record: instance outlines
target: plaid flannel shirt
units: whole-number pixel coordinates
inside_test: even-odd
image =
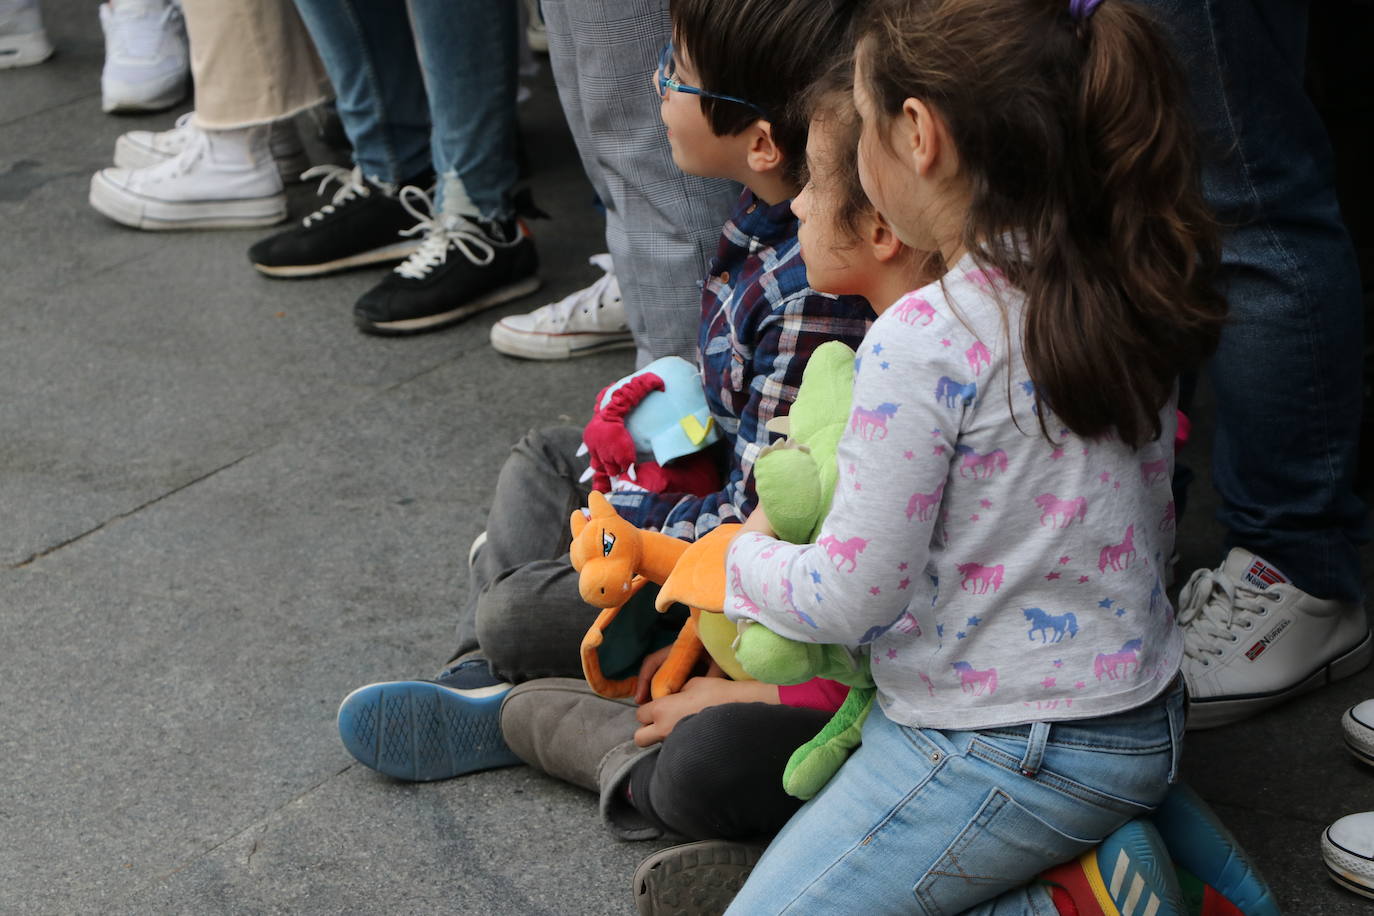
[[[752,475],[754,461],[773,436],[764,428],[772,417],[786,415],[797,393],[808,357],[822,342],[838,339],[857,349],[874,315],[863,298],[819,293],[809,287],[797,237],[798,223],[787,201],[770,207],[745,190],[726,224],[703,286],[698,358],[707,403],[730,453],[724,488],[705,497],[671,493],[618,492],[610,499],[623,517],[644,529],[655,529],[692,541],[725,522],[743,521],[754,508],[756,498]]]

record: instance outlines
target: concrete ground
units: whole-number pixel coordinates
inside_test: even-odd
[[[465,593],[465,549],[484,523],[487,490],[509,444],[533,425],[584,420],[594,392],[632,367],[625,351],[567,364],[533,364],[502,358],[486,345],[491,322],[586,285],[596,274],[584,261],[602,247],[601,227],[547,76],[522,111],[539,203],[555,218],[536,227],[546,287],[533,297],[443,333],[401,341],[363,337],[351,327],[351,302],[379,277],[369,272],[306,282],[273,282],[252,272],[243,253],[260,232],[140,233],[111,224],[86,206],[89,174],[108,163],[116,136],[129,129],[169,127],[174,114],[120,119],[99,113],[98,79],[102,50],[93,2],[60,0],[43,4],[59,55],[37,68],[0,73],[0,309],[9,324],[0,339],[0,651],[4,688],[0,708],[0,912],[612,914],[632,912],[628,876],[653,845],[616,843],[600,827],[592,797],[520,767],[429,785],[400,785],[352,762],[336,738],[334,711],[344,693],[365,681],[430,674],[447,656],[455,602]],[[1294,914],[1360,914],[1370,906],[1327,881],[1317,852],[1322,826],[1350,811],[1374,808],[1374,773],[1354,763],[1339,742],[1340,711],[1374,692],[1371,671],[1246,723],[1191,738],[1186,775],[1235,830]],[[1217,562],[1220,538],[1205,477],[1181,531],[1184,570]],[[313,188],[291,191],[294,217],[314,209]]]

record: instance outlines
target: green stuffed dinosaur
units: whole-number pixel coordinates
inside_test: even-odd
[[[756,493],[778,538],[793,543],[813,543],[830,508],[838,476],[837,447],[851,412],[854,351],[836,340],[818,346],[808,361],[798,393],[788,416],[771,421],[768,428],[788,437],[762,451],[753,468]],[[875,694],[866,659],[857,659],[845,647],[797,642],[781,636],[761,625],[743,622],[735,630],[720,613],[701,614],[701,638],[715,658],[723,654],[714,632],[729,626],[736,661],[755,679],[774,684],[797,684],[819,676],[851,686],[845,702],[819,734],[793,753],[784,771],[784,789],[802,800],[816,795],[860,741],[861,730]],[[727,541],[718,539],[689,546],[664,584],[656,601],[661,610],[679,601],[707,612],[722,610]]]

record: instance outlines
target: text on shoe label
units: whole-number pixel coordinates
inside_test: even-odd
[[[1255,661],[1259,656],[1285,632],[1292,622],[1291,618],[1285,618],[1277,623],[1272,629],[1253,644],[1245,653],[1246,658],[1251,661]]]

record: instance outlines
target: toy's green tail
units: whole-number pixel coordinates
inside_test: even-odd
[[[875,689],[871,687],[852,687],[844,703],[827,725],[811,740],[799,748],[791,755],[783,775],[784,790],[790,795],[805,800],[814,796],[840,768],[850,754],[861,742],[862,728],[873,702]]]

